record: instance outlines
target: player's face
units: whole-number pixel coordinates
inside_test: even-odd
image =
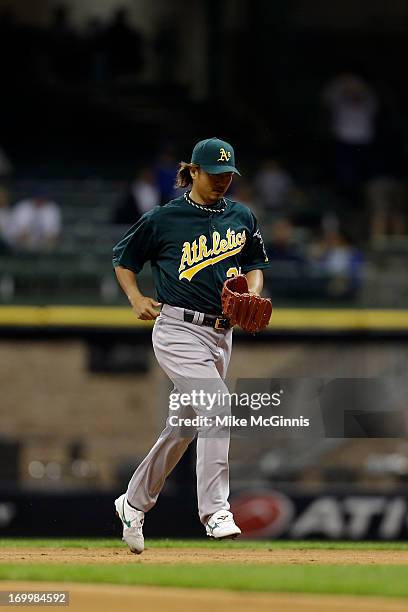
[[[209,174],[201,169],[197,169],[197,171],[193,177],[194,185],[194,190],[205,203],[214,203],[224,196],[230,185],[232,180],[233,174],[232,172],[228,172],[217,174]]]

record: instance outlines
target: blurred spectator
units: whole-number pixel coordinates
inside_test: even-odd
[[[85,37],[88,62],[89,62],[88,75],[91,82],[97,84],[103,85],[108,73],[108,55],[104,43],[104,39],[105,29],[102,20],[98,17],[92,17],[86,25]]]
[[[143,214],[155,206],[159,205],[160,201],[160,193],[156,185],[153,171],[149,167],[145,167],[138,173],[128,190],[119,202],[117,207],[113,215],[113,222],[120,224],[134,224],[139,218]]]
[[[353,246],[342,231],[333,226],[325,230],[320,240],[311,245],[310,252],[310,258],[312,266],[312,270],[329,278],[329,283],[327,290],[330,297],[339,298],[348,298],[355,297],[356,293],[361,286],[362,278],[363,256],[360,250]]]
[[[155,164],[155,171],[156,181],[160,194],[160,204],[162,205],[177,196],[178,191],[174,186],[176,176],[178,168],[178,164],[172,146],[167,145],[161,151]]]
[[[335,142],[335,175],[338,187],[351,197],[356,196],[356,190],[360,187],[362,182],[371,177],[374,160],[374,148],[376,136],[376,119],[379,105],[377,97],[365,81],[356,75],[344,73],[337,76],[327,85],[323,92],[323,102],[329,112],[329,119],[330,131]]]
[[[405,235],[407,227],[406,222],[406,211],[404,205],[404,199],[401,185],[395,177],[389,176],[379,176],[368,182],[366,188],[366,192],[369,209],[370,221],[370,238],[373,243],[384,238],[388,235]]]
[[[25,250],[46,250],[55,246],[57,239],[61,232],[61,215],[60,210],[57,204],[49,199],[47,192],[43,188],[38,188],[32,197],[21,201],[15,205],[11,215],[13,245],[17,248]]]
[[[115,78],[125,75],[137,75],[141,70],[143,66],[143,42],[141,33],[134,28],[130,23],[128,10],[123,7],[119,7],[113,14],[111,23],[107,27],[103,37],[109,60],[112,77]]]
[[[255,176],[254,181],[255,190],[260,207],[267,213],[285,214],[290,204],[290,200],[294,189],[294,183],[291,177],[278,161],[273,159],[266,159]]]
[[[6,154],[0,146],[0,179],[7,177],[12,171],[12,165]]]
[[[0,68],[2,79],[2,88],[7,93],[10,83],[14,85],[17,80],[18,69],[21,68],[19,60],[21,55],[21,49],[22,43],[21,38],[21,29],[16,21],[13,8],[10,5],[0,10]]]
[[[305,294],[304,278],[306,266],[306,262],[300,245],[295,233],[295,228],[290,219],[286,217],[282,217],[274,222],[269,233],[265,234],[265,244],[268,256],[271,263],[271,267],[266,278],[266,285],[272,295],[298,299]]]
[[[405,157],[403,137],[404,131],[404,122],[396,108],[388,95],[388,104],[383,104],[378,123],[378,134],[375,161],[375,168],[372,176],[365,185],[365,193],[368,207],[369,221],[369,238],[372,243],[382,239],[389,235],[404,235],[406,231],[406,212],[405,207],[403,181],[406,173],[405,164]]]
[[[281,218],[273,223],[270,239],[267,243],[267,250],[270,261],[286,261],[303,262],[304,258],[301,252],[295,236],[295,229],[290,219],[288,218]]]
[[[5,188],[0,186],[0,253],[7,252],[10,244],[12,240],[12,223],[9,192]]]
[[[70,23],[70,15],[68,5],[60,4],[55,7],[52,12],[52,18],[51,29],[54,34],[61,37],[66,36],[70,36],[75,35],[74,29]]]
[[[248,181],[241,177],[237,177],[237,180],[233,181],[230,188],[227,193],[227,197],[231,198],[235,201],[241,202],[254,210],[253,199],[253,191],[252,184]]]
[[[156,55],[157,77],[158,82],[164,86],[170,86],[175,84],[179,78],[177,68],[179,64],[180,50],[180,38],[178,30],[174,20],[164,16],[159,22],[157,26],[154,42],[154,50]]]
[[[49,38],[51,47],[49,51],[52,63],[54,73],[60,80],[74,82],[86,78],[87,74],[87,66],[84,60],[84,44],[81,38],[71,23],[70,16],[70,10],[67,5],[61,4],[54,8],[52,12],[52,20],[49,32]]]

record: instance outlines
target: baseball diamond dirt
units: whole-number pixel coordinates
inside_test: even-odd
[[[311,542],[311,548],[306,550],[275,550],[272,544],[270,550],[226,549],[217,550],[197,547],[189,548],[147,548],[141,556],[135,556],[122,546],[101,548],[72,548],[58,547],[50,549],[45,549],[36,547],[30,548],[11,547],[0,548],[0,563],[39,564],[49,563],[68,564],[119,564],[128,563],[148,565],[155,564],[175,565],[180,564],[221,564],[270,565],[290,564],[303,565],[315,564],[340,565],[408,565],[408,550],[314,550]]]
[[[176,588],[150,587],[136,587],[66,583],[63,588],[70,593],[69,612],[98,612],[110,610],[122,606],[127,607],[136,605],[139,612],[160,612],[164,609],[168,612],[191,612],[192,607],[197,612],[207,612],[209,608],[216,606],[226,612],[245,612],[252,610],[259,612],[269,612],[273,610],[281,612],[343,612],[345,608],[352,612],[406,612],[407,600],[389,600],[382,598],[343,596],[339,597],[323,595],[242,593],[211,591],[201,589],[187,590]],[[21,590],[21,583],[8,581],[1,584],[2,590]],[[57,583],[43,583],[40,590],[61,590],[61,585]],[[28,590],[38,590],[38,583],[25,583],[24,588]],[[47,606],[47,610],[61,610],[54,606]]]

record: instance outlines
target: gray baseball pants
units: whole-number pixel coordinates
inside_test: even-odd
[[[228,458],[230,437],[229,426],[211,425],[184,426],[184,419],[199,416],[228,415],[230,408],[224,400],[213,403],[210,411],[206,402],[199,402],[180,407],[175,411],[170,409],[165,428],[148,454],[135,471],[128,485],[127,499],[135,508],[146,512],[154,506],[167,477],[176,465],[197,434],[197,450],[196,465],[198,508],[201,523],[206,524],[211,515],[221,509],[229,510],[229,471]],[[219,330],[183,321],[183,308],[164,305],[154,325],[152,337],[154,351],[159,364],[174,384],[173,392],[192,394],[194,390],[212,394],[212,398],[224,398],[229,392],[224,382],[231,354],[232,330]]]

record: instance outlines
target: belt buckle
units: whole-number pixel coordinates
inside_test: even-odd
[[[224,325],[222,324],[226,321],[225,317],[217,317],[215,323],[214,327],[216,330],[225,329],[226,329]]]

